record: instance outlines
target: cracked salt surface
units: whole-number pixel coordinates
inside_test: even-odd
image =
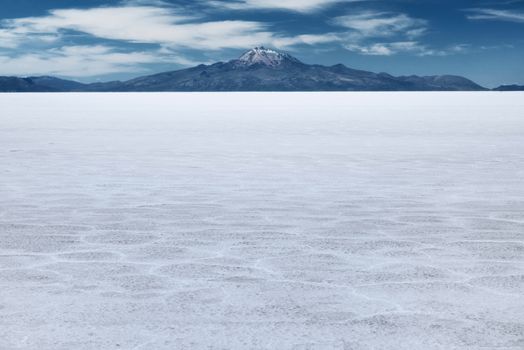
[[[77,350],[100,349],[524,349],[524,116],[524,96],[520,93],[346,93],[162,94],[0,94],[0,349]]]

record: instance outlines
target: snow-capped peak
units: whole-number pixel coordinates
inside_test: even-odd
[[[279,52],[275,50],[264,48],[266,47],[255,47],[242,55],[238,60],[241,64],[250,65],[261,64],[272,67],[281,65],[282,63],[291,61],[292,62],[298,62],[298,60],[290,55],[285,53]]]

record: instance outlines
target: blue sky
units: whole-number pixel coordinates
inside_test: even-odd
[[[512,83],[524,84],[524,0],[385,0],[187,0],[2,0],[0,11],[0,75],[53,75],[85,81],[124,79],[146,74],[235,58],[249,48],[262,45],[286,51],[305,62],[329,65],[341,63],[353,68],[404,75],[460,74],[489,87]]]

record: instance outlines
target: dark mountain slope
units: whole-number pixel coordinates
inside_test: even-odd
[[[56,90],[51,87],[47,86],[40,85],[36,83],[30,78],[6,77],[0,77],[0,92],[52,92]]]
[[[494,89],[494,91],[524,91],[524,86],[520,85],[503,85]]]
[[[38,77],[32,77],[28,78],[36,84],[41,86],[45,86],[53,89],[57,91],[68,91],[83,90],[86,85],[75,81],[67,80],[49,76],[42,76]]]

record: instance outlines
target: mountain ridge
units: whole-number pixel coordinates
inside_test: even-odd
[[[502,85],[492,90],[497,91],[524,91],[524,85],[520,85],[515,84],[511,85]]]
[[[247,51],[238,58],[225,62],[219,62],[207,65],[202,64],[194,67],[143,76],[128,80],[86,84],[48,76],[23,78],[15,77],[0,77],[0,91],[5,92],[115,92],[210,91],[412,91],[486,91],[487,89],[464,77],[452,75],[418,76],[394,76],[387,73],[377,73],[353,69],[341,64],[326,66],[315,64],[307,64],[286,53],[262,47],[256,47]]]

